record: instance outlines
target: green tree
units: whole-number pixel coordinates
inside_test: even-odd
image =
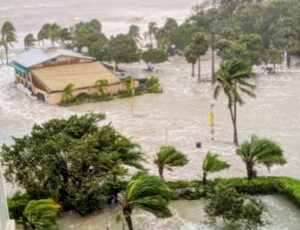
[[[208,173],[212,173],[221,171],[222,170],[227,169],[231,166],[226,162],[218,159],[219,157],[219,155],[211,152],[208,152],[205,157],[202,164],[203,175],[202,179],[204,184],[208,183],[207,182],[207,177]]]
[[[173,167],[183,166],[188,163],[188,160],[186,155],[185,155],[181,152],[175,149],[174,147],[170,146],[165,146],[161,147],[159,152],[156,154],[156,158],[153,162],[157,165],[159,173],[161,179],[163,179],[163,173],[165,168],[169,170],[172,170],[172,166]]]
[[[62,101],[67,101],[72,99],[73,98],[73,94],[75,90],[75,85],[71,83],[70,83],[64,88],[63,92],[63,96]]]
[[[139,61],[140,57],[138,48],[136,42],[132,38],[128,36],[123,34],[120,34],[115,37],[112,37],[110,41],[108,47],[109,45],[108,52],[110,52],[111,53],[112,59],[115,63],[117,69],[119,63],[124,63],[128,64],[130,63]]]
[[[28,203],[24,211],[24,216],[26,219],[26,229],[31,230],[51,230],[58,229],[57,226],[57,222],[58,214],[60,210],[61,206],[60,205],[55,203],[52,199],[44,199],[40,200],[33,200]]]
[[[137,208],[142,209],[153,214],[159,218],[166,218],[172,216],[171,212],[168,207],[169,202],[170,198],[170,193],[168,188],[166,184],[161,180],[156,177],[147,175],[146,173],[141,172],[132,177],[133,178],[129,181],[123,196],[121,204],[123,214],[127,223],[129,230],[133,230],[133,226],[131,217],[133,209]]]
[[[106,35],[99,35],[99,36],[98,40],[89,45],[89,53],[91,56],[96,58],[101,61],[111,61],[110,55],[107,50],[108,40],[105,36]]]
[[[60,44],[62,48],[66,48],[67,45],[66,42],[70,42],[72,38],[72,35],[68,28],[64,28],[60,29],[58,36],[59,40],[60,40]]]
[[[157,64],[164,62],[168,60],[168,55],[164,50],[158,49],[150,49],[142,53],[142,60],[147,64],[148,70],[152,72],[154,68],[154,65]]]
[[[190,45],[186,47],[184,51],[184,55],[187,62],[192,64],[192,75],[194,78],[195,74],[195,64],[197,63],[198,55],[196,52],[197,51],[192,48],[194,47]]]
[[[266,223],[263,219],[263,214],[265,210],[264,204],[258,199],[243,194],[239,194],[235,189],[221,186],[215,188],[212,192],[208,194],[208,202],[204,209],[211,223],[215,223],[218,218],[222,219],[225,225],[225,229],[232,230],[240,230],[245,229],[249,230],[253,229],[257,229],[257,227],[265,225]]]
[[[140,30],[138,26],[136,25],[131,25],[130,27],[127,35],[136,41],[136,43],[139,43],[139,41],[141,38],[140,34]]]
[[[153,75],[153,76],[148,77],[146,81],[148,88],[148,92],[153,93],[162,93],[162,88],[160,82],[159,77]]]
[[[2,157],[1,162],[5,170],[5,176],[7,180],[18,185],[26,190],[31,199],[38,199],[50,197],[63,206],[64,210],[74,210],[81,214],[85,214],[95,210],[99,210],[104,202],[109,202],[116,199],[118,193],[124,189],[124,182],[127,171],[124,165],[142,169],[141,161],[143,158],[138,145],[122,135],[109,125],[99,126],[98,123],[106,117],[102,114],[88,114],[81,116],[72,116],[67,119],[52,119],[40,125],[34,125],[30,134],[20,138],[13,138],[14,142],[11,146],[3,145],[0,153]]]
[[[54,46],[55,46],[55,42],[56,42],[60,39],[61,29],[59,25],[55,23],[53,23],[50,27],[49,34],[49,38],[51,42],[51,45]]]
[[[6,60],[7,66],[9,63],[9,59],[8,55],[9,47],[13,47],[13,43],[16,42],[17,42],[17,38],[16,31],[12,23],[8,21],[4,22],[1,28],[0,46],[3,46],[5,51]]]
[[[259,138],[255,136],[252,136],[250,142],[246,141],[239,146],[236,152],[238,156],[240,156],[243,161],[246,165],[247,175],[249,180],[256,176],[256,172],[253,168],[258,164],[262,164],[266,166],[269,171],[272,166],[277,164],[282,165],[286,163],[286,160],[283,155],[283,151],[280,146],[276,143],[270,140],[263,138]]]
[[[205,53],[207,52],[208,48],[208,42],[206,38],[206,34],[203,32],[199,32],[193,37],[191,46],[193,50],[194,50],[198,57],[198,81],[201,81],[201,56],[206,54]]]
[[[24,44],[25,50],[27,50],[31,48],[35,47],[35,45],[36,39],[35,39],[33,34],[29,33],[31,34],[26,35],[26,37],[24,39]]]
[[[98,90],[101,94],[104,94],[105,89],[108,87],[109,83],[106,79],[102,80],[97,80],[95,85]]]
[[[228,100],[228,107],[233,125],[233,141],[235,145],[238,145],[237,118],[237,104],[241,105],[245,104],[241,96],[241,93],[244,93],[251,97],[255,97],[253,90],[255,86],[247,81],[249,79],[254,75],[252,72],[252,67],[247,63],[237,59],[233,59],[228,61],[221,64],[220,68],[216,75],[217,86],[215,87],[214,94],[214,98],[217,99],[222,89]]]
[[[146,35],[149,36],[150,42],[150,48],[153,48],[153,38],[154,38],[156,33],[157,33],[158,28],[157,27],[157,23],[155,22],[149,22],[148,27],[148,33],[147,31]]]

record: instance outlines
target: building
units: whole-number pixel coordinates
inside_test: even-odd
[[[116,93],[124,89],[124,86],[120,79],[92,57],[85,56],[79,53],[69,50],[53,48],[49,48],[47,49],[33,49],[25,52],[13,58],[10,64],[15,69],[16,83],[21,84],[30,90],[33,96],[35,96],[40,100],[45,101],[52,104],[56,104],[62,101],[64,88],[69,84],[73,84],[75,89],[72,96],[77,96],[81,94],[96,94],[98,91],[95,85],[98,80],[107,80],[109,84],[105,89],[106,93]]]
[[[9,217],[8,208],[6,200],[6,195],[4,187],[4,181],[2,171],[0,165],[0,230],[13,230],[15,229],[15,225],[14,221],[10,220]]]

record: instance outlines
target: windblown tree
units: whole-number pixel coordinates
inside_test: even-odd
[[[107,52],[111,54],[111,60],[115,62],[116,68],[117,69],[119,63],[123,63],[127,64],[139,61],[140,59],[139,51],[136,43],[134,39],[128,36],[123,34],[120,34],[115,37],[112,37],[110,41],[109,40],[108,48]]]
[[[17,42],[17,38],[16,31],[12,23],[8,21],[7,21],[2,25],[1,29],[0,46],[3,46],[5,51],[6,61],[7,66],[9,62],[8,51],[9,53],[9,47],[13,47],[13,43],[16,42]]]
[[[186,155],[185,155],[181,152],[175,149],[174,147],[170,146],[163,146],[157,154],[155,159],[154,162],[157,165],[159,173],[161,179],[163,179],[163,175],[164,169],[172,170],[172,166],[173,167],[183,166],[188,163],[188,160]]]
[[[171,212],[168,207],[170,199],[170,194],[169,190],[167,186],[163,181],[156,177],[150,176],[143,172],[141,172],[132,177],[132,178],[128,183],[125,191],[123,194],[123,198],[121,202],[122,211],[127,224],[129,230],[133,230],[133,225],[131,216],[134,209],[142,209],[153,214],[154,215],[159,218],[166,218],[172,216]]]
[[[33,200],[28,203],[24,211],[24,215],[26,223],[26,229],[30,230],[41,229],[53,230],[57,229],[57,224],[58,214],[61,208],[61,206],[60,205],[55,203],[52,199],[44,199],[40,200]]]
[[[95,82],[97,83],[95,85],[98,90],[101,94],[104,94],[105,90],[108,86],[109,84],[108,80],[104,79],[103,80],[99,80]]]
[[[40,125],[34,125],[30,134],[20,138],[13,138],[14,142],[11,146],[3,145],[1,150],[2,164],[5,169],[5,176],[7,180],[18,185],[18,187],[23,188],[32,199],[42,199],[46,197],[50,197],[62,206],[64,210],[74,210],[82,215],[100,209],[102,204],[117,199],[117,194],[125,188],[125,177],[127,174],[127,170],[124,165],[141,169],[143,168],[141,164],[142,156],[139,145],[122,135],[111,126],[107,125],[99,126],[98,122],[102,121],[106,117],[102,114],[88,114],[83,116],[72,116],[67,119],[54,119]]]
[[[148,70],[148,71],[152,72],[154,69],[154,65],[157,64],[162,63],[168,60],[168,55],[164,50],[158,49],[150,49],[142,53],[142,57],[141,57],[143,61],[147,64]]]
[[[228,163],[219,159],[219,155],[211,152],[208,152],[205,157],[202,164],[203,175],[202,178],[203,183],[206,184],[207,182],[207,177],[208,173],[213,173],[221,171],[225,169],[227,169],[231,166]]]
[[[68,101],[72,99],[73,98],[73,94],[75,90],[75,85],[71,83],[70,83],[64,88],[63,92],[63,96],[62,101]]]
[[[256,176],[256,172],[254,167],[259,164],[265,165],[269,169],[274,165],[282,165],[286,163],[286,160],[283,155],[283,151],[280,146],[276,143],[270,140],[263,138],[259,138],[255,136],[252,136],[250,142],[246,141],[239,146],[236,152],[238,156],[240,156],[244,163],[246,164],[247,176],[249,180]]]
[[[136,42],[138,45],[141,38],[140,33],[140,28],[136,25],[131,25],[129,28],[129,30],[127,36],[128,36],[132,38],[136,41]]]
[[[157,23],[155,22],[149,22],[148,27],[148,33],[147,31],[146,36],[148,36],[150,40],[150,48],[153,48],[154,44],[153,46],[153,41],[155,37],[155,35],[158,29],[157,27]]]
[[[68,28],[64,28],[60,29],[58,36],[59,41],[60,39],[60,45],[62,48],[66,48],[69,43],[67,42],[70,42],[72,38],[72,35]]]
[[[27,50],[31,48],[34,48],[35,46],[36,38],[35,40],[33,33],[32,35],[31,33],[27,35],[24,39],[24,44],[25,50]]]
[[[238,146],[237,116],[237,105],[243,105],[244,101],[241,95],[242,93],[246,94],[251,97],[256,97],[253,91],[256,86],[247,81],[254,75],[252,72],[252,67],[247,63],[237,59],[233,59],[228,61],[221,64],[220,68],[216,74],[215,80],[216,78],[217,85],[214,91],[214,98],[217,99],[222,89],[228,101],[228,107],[233,126],[233,143]]]

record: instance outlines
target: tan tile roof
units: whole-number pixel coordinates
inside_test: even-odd
[[[99,80],[105,79],[111,84],[115,84],[120,82],[119,78],[108,70],[99,62],[92,62],[88,63],[65,65],[57,66],[53,67],[49,67],[34,69],[31,71],[33,79],[33,84],[38,83],[38,85],[48,92],[63,91],[66,86],[71,83],[74,84],[76,89],[82,88],[91,87],[95,86],[96,81]]]

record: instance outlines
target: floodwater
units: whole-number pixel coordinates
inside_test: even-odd
[[[217,102],[212,99],[213,87],[208,83],[197,84],[196,78],[190,77],[191,67],[182,59],[178,58],[161,65],[157,66],[155,74],[159,76],[164,88],[164,94],[152,94],[136,97],[134,111],[132,115],[127,99],[120,99],[108,102],[96,103],[67,108],[48,105],[34,100],[17,89],[14,83],[13,71],[5,67],[0,67],[0,144],[8,144],[12,143],[11,135],[19,137],[29,132],[33,124],[42,122],[52,118],[67,117],[74,113],[81,114],[91,111],[107,113],[107,119],[121,132],[140,144],[147,160],[146,166],[152,174],[158,174],[153,162],[155,154],[162,144],[173,145],[188,155],[190,161],[185,167],[179,168],[171,172],[166,171],[165,176],[167,180],[186,179],[199,179],[201,174],[201,164],[203,157],[208,150],[216,152],[231,164],[231,169],[211,176],[244,176],[246,172],[243,163],[235,154],[235,148],[232,144],[232,127],[225,99],[222,95]],[[161,23],[168,17],[174,17],[182,21],[190,12],[190,6],[202,1],[190,0],[153,0],[148,2],[136,0],[87,0],[83,1],[67,0],[10,0],[0,2],[0,24],[5,20],[11,20],[16,26],[20,40],[26,33],[35,32],[46,22],[57,22],[62,25],[70,25],[82,20],[88,20],[96,17],[102,22],[104,32],[108,34],[126,32],[130,24],[138,24],[144,30],[148,22],[153,20]],[[249,139],[252,134],[273,139],[281,143],[289,164],[272,168],[271,175],[285,175],[300,179],[300,172],[298,168],[300,161],[298,154],[300,147],[300,69],[289,70],[281,67],[276,75],[264,76],[259,69],[255,82],[257,86],[257,99],[245,98],[246,104],[238,110],[238,123],[240,142]],[[164,220],[158,220],[150,215],[139,211],[133,214],[135,225],[140,229],[190,229],[208,229],[203,220],[203,201],[178,201],[171,204],[175,217]],[[263,229],[300,229],[300,212],[283,198],[271,196],[261,198],[267,203],[270,211],[266,217],[273,223]],[[115,212],[110,209],[98,215],[82,219],[74,215],[64,217],[61,221],[61,229],[106,229],[106,226],[117,229],[121,229],[114,221]],[[215,141],[210,141],[210,131],[208,121],[209,107],[214,102],[215,122]],[[134,64],[122,67],[134,75],[149,75],[143,71],[145,64]],[[210,64],[209,57],[205,57],[202,64],[202,73],[204,78],[209,78],[210,72]],[[261,175],[269,175],[265,168],[259,167],[257,172]],[[202,141],[202,148],[197,150],[194,144],[198,141]],[[12,194],[15,188],[7,184],[8,194]],[[17,46],[22,47],[21,42]]]

